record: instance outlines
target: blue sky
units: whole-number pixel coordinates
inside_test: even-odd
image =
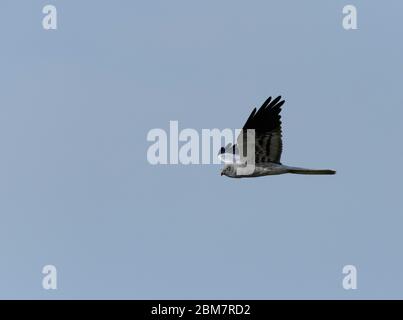
[[[60,299],[65,298],[162,298],[166,299],[219,298],[265,299],[276,298],[402,298],[403,272],[402,239],[402,161],[401,140],[402,134],[401,57],[402,3],[398,1],[218,1],[82,1],[74,0],[36,1],[6,0],[0,3],[1,64],[0,125],[0,298]],[[284,151],[282,161],[289,165],[335,168],[338,175],[328,177],[284,176],[237,180],[220,177],[220,165],[180,165],[152,166],[147,161],[147,133],[154,128],[168,129],[170,120],[179,121],[180,128],[240,128],[254,106],[259,106],[267,97],[281,95],[287,100],[283,110]],[[347,4],[357,5],[359,30],[347,31],[342,28],[342,7]],[[48,264],[56,265],[58,273],[58,290],[48,292],[42,288],[42,267]],[[58,12],[58,31],[45,31],[42,27],[42,8],[47,4],[56,5]],[[348,264],[356,265],[358,272],[358,289],[347,291],[342,288],[342,267]]]

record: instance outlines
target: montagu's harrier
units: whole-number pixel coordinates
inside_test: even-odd
[[[310,169],[288,166],[281,164],[280,159],[282,151],[282,144],[281,115],[280,117],[281,108],[285,101],[280,96],[273,100],[270,96],[257,111],[256,107],[250,115],[237,139],[237,144],[233,145],[229,143],[226,147],[222,147],[219,153],[219,157],[226,163],[220,175],[234,178],[255,177],[270,175],[277,175],[286,173],[312,175],[334,175],[336,171],[324,169]]]

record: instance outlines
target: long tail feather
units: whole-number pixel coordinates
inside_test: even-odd
[[[314,169],[296,168],[292,168],[287,172],[294,174],[314,175],[332,175],[336,174],[336,171],[327,169],[319,170]]]

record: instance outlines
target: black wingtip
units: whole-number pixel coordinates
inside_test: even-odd
[[[281,101],[285,101],[285,100],[282,95],[278,95],[275,100]]]
[[[285,100],[281,100],[283,96],[279,95],[273,101],[271,96],[266,100],[259,109],[254,108],[252,112],[248,118],[243,128],[244,129],[256,129],[273,130],[279,128],[281,125],[281,118],[280,114],[281,112],[281,108],[285,102]]]

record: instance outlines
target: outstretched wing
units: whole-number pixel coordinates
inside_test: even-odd
[[[226,147],[221,147],[221,148],[218,154],[218,157],[222,162],[230,164],[238,163],[240,162],[240,158],[238,149],[237,145],[233,145],[232,143],[228,143]]]
[[[273,100],[270,96],[257,111],[256,107],[250,115],[242,130],[243,134],[240,134],[237,139],[238,145],[242,142],[239,140],[243,138],[243,151],[244,152],[240,152],[242,160],[246,160],[247,150],[247,129],[255,129],[255,163],[262,163],[269,162],[280,163],[282,147],[281,115],[280,117],[281,108],[285,101],[281,100],[281,96],[280,96]]]

